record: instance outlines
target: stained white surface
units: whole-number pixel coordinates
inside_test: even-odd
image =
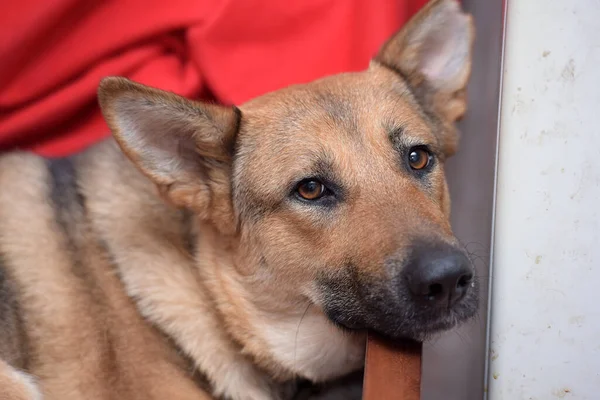
[[[509,0],[508,4],[500,122],[499,154],[493,255],[492,299],[488,398],[492,400],[545,399],[600,399],[600,0]]]

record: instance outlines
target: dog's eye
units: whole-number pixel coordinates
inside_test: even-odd
[[[300,182],[296,190],[300,197],[306,200],[317,200],[323,196],[326,192],[326,188],[324,184],[317,180],[313,179],[310,179]]]
[[[432,156],[430,152],[426,148],[420,147],[413,147],[409,152],[408,156],[408,160],[410,167],[414,170],[421,170],[429,166]]]

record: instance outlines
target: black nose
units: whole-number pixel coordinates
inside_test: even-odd
[[[473,274],[469,260],[462,251],[451,248],[443,249],[422,249],[412,257],[412,261],[405,269],[405,277],[410,291],[416,299],[432,304],[451,307],[466,294],[473,282]]]

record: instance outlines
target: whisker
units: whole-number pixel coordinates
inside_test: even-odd
[[[295,335],[294,346],[294,368],[296,371],[297,353],[298,337],[301,324],[307,313],[312,303],[308,302],[307,306],[304,311],[299,321]]]

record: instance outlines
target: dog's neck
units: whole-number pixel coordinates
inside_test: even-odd
[[[241,345],[243,352],[250,355],[257,364],[278,379],[305,378],[314,381],[324,381],[344,375],[360,368],[364,359],[364,336],[357,334],[347,334],[331,324],[320,309],[305,296],[291,294],[294,282],[275,282],[267,266],[262,263],[259,255],[250,253],[236,238],[226,239],[214,228],[200,225],[199,230],[196,262],[207,292],[232,339]]]
[[[310,304],[307,299],[286,295],[284,288],[274,292],[269,271],[256,260],[241,251],[236,239],[222,237],[217,230],[194,221],[190,232],[189,221],[182,220],[177,212],[165,208],[159,215],[169,219],[150,229],[144,225],[150,218],[139,212],[140,225],[134,226],[135,232],[113,229],[107,239],[118,266],[120,276],[127,292],[135,302],[144,317],[168,335],[210,382],[216,395],[236,393],[250,393],[250,398],[260,399],[279,398],[281,391],[290,385],[283,384],[299,378],[320,382],[344,375],[361,367],[364,359],[364,338],[343,333],[329,322],[318,308]],[[194,257],[189,252],[189,240],[195,240]],[[179,220],[177,229],[171,224],[175,218]],[[163,207],[156,203],[153,207]]]

